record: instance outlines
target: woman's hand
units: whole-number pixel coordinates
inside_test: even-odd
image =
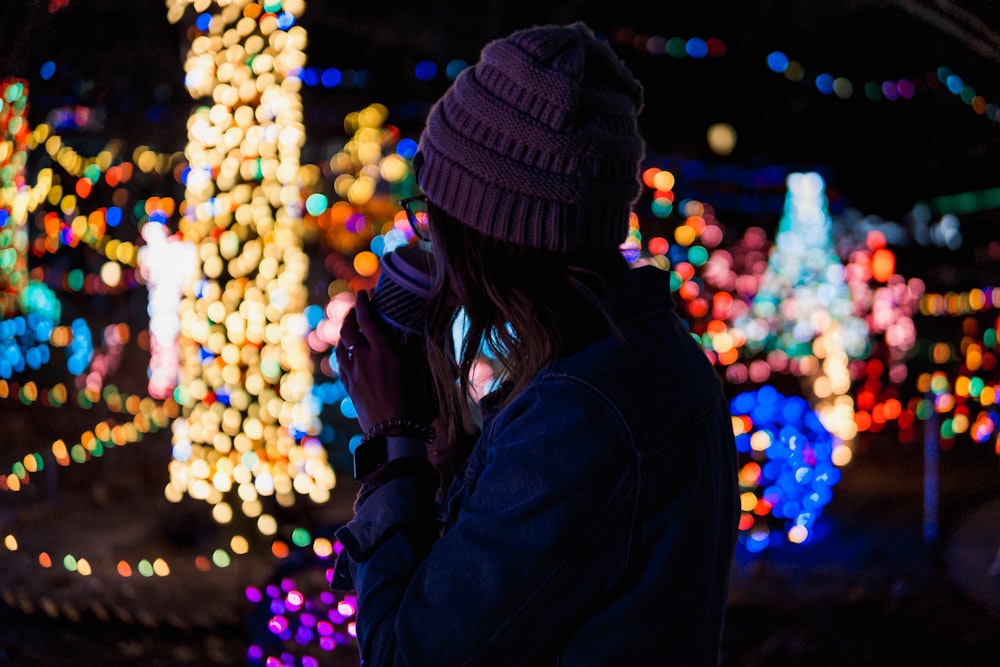
[[[372,306],[367,292],[359,291],[356,296],[356,306],[345,316],[335,353],[341,379],[354,405],[361,428],[366,431],[376,424],[391,419],[406,419],[429,425],[435,418],[437,410],[430,373],[425,354],[423,341],[414,336],[400,336],[385,322]]]

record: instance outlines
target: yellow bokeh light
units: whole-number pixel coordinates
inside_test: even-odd
[[[952,426],[953,431],[957,434],[965,433],[969,427],[969,418],[964,414],[958,413],[953,417]]]
[[[841,443],[835,446],[831,454],[831,460],[833,464],[839,467],[845,466],[851,461],[853,454],[852,450],[846,445]]]
[[[170,569],[166,561],[162,558],[156,558],[153,564],[153,572],[158,576],[164,577],[170,575]]]
[[[789,529],[787,534],[789,541],[796,544],[800,544],[807,539],[809,532],[805,526],[800,525],[796,525]]]
[[[260,533],[266,536],[270,536],[276,534],[277,530],[277,523],[274,517],[268,514],[262,514],[257,521],[257,527]]]
[[[409,172],[409,168],[407,162],[400,156],[396,154],[391,154],[383,159],[380,164],[380,173],[382,178],[389,183],[395,183],[403,180]]]
[[[711,151],[721,156],[726,156],[731,154],[735,148],[737,135],[734,127],[727,123],[717,123],[710,126],[707,131],[706,136],[707,142]]]
[[[652,179],[655,189],[662,191],[668,191],[672,190],[675,184],[675,176],[669,171],[665,170],[661,170],[656,172]]]
[[[684,246],[689,246],[696,240],[696,233],[694,229],[686,225],[681,225],[675,229],[674,234],[675,240],[680,244]]]
[[[249,552],[249,542],[243,535],[235,535],[230,542],[230,548],[233,553],[240,555],[245,554]]]
[[[121,265],[114,261],[110,261],[103,264],[100,270],[100,277],[103,282],[110,287],[116,287],[120,284],[122,277],[122,272]]]
[[[769,431],[761,430],[752,434],[750,440],[750,446],[755,451],[763,451],[770,447],[773,441],[773,437]]]
[[[227,524],[231,522],[233,517],[232,507],[227,503],[221,502],[214,505],[212,509],[212,516],[215,521],[220,524]]]
[[[168,484],[164,490],[164,495],[168,502],[175,503],[180,503],[183,499],[184,496],[183,491],[177,488],[172,484]]]
[[[314,540],[313,547],[314,552],[319,558],[326,559],[333,555],[334,549],[332,542],[326,538],[321,537]]]

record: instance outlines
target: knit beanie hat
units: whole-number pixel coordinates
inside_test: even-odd
[[[599,40],[585,24],[578,22],[568,26],[546,25],[521,30],[484,46],[479,63],[463,71],[429,113],[414,162],[417,183],[428,199],[454,218],[488,236],[516,244],[560,252],[619,246],[627,238],[629,213],[640,192],[639,169],[645,145],[638,132],[637,117],[643,103],[643,88],[606,42]]]

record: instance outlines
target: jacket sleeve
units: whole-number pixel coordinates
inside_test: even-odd
[[[625,567],[635,500],[635,458],[628,429],[616,408],[598,392],[577,380],[555,377],[529,387],[487,425],[483,437],[489,446],[484,463],[470,462],[459,510],[452,526],[436,540],[432,526],[434,510],[426,495],[412,479],[399,478],[376,488],[337,535],[345,548],[359,603],[357,633],[364,665],[519,665],[542,653],[596,606]]]

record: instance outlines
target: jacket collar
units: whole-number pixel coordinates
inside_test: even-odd
[[[627,323],[662,309],[673,311],[675,307],[670,288],[670,272],[651,265],[646,265],[624,271],[613,278],[611,282],[611,311],[616,321],[621,324]]]
[[[624,271],[610,279],[610,310],[617,324],[627,324],[656,313],[676,310],[670,289],[670,272],[651,265],[632,268]],[[480,409],[484,417],[495,413],[505,402],[513,387],[513,382],[505,382],[480,400]]]

